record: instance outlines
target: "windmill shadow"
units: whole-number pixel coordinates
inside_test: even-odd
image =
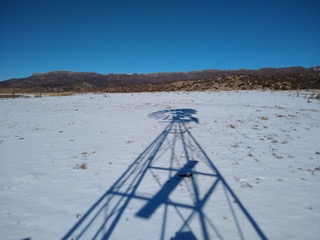
[[[135,239],[142,236],[149,239],[169,239],[173,240],[188,239],[267,239],[263,232],[225,180],[203,149],[190,132],[190,125],[199,123],[195,115],[197,110],[189,109],[171,109],[152,113],[148,116],[168,124],[157,138],[139,155],[129,167],[100,199],[95,202],[92,206],[62,239],[123,239],[127,237]]]

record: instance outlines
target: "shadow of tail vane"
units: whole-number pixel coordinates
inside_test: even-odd
[[[191,109],[171,109],[152,113],[148,117],[167,122],[167,126],[153,142],[141,153],[105,194],[101,196],[63,238],[64,240],[77,239],[140,239],[143,235],[143,239],[170,239],[174,240],[183,239],[267,239],[260,228],[197,141],[190,132],[191,127],[198,123],[198,119],[193,116],[197,111]]]

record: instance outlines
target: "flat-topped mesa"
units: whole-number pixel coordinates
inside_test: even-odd
[[[34,73],[30,76],[32,77],[37,76],[54,76],[58,75],[71,76],[78,76],[82,75],[91,76],[101,76],[106,74],[102,74],[94,72],[80,72],[64,70],[58,70],[56,71],[42,72]]]
[[[57,70],[55,71],[51,71],[47,73],[50,74],[74,74],[79,72],[75,72],[66,70]]]

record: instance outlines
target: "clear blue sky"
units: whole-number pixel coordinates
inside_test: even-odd
[[[320,1],[316,0],[172,0],[109,0],[104,1],[86,0],[2,0],[0,4],[0,80],[17,77],[26,77],[35,72],[44,72],[56,70],[87,71],[103,73],[139,73],[201,70],[206,69],[226,69],[299,66],[310,67],[320,64]]]

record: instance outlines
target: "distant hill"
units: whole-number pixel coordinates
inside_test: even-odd
[[[133,92],[156,91],[192,91],[215,90],[240,90],[263,89],[282,90],[299,89],[320,89],[320,67],[305,68],[301,67],[291,67],[289,68],[264,68],[257,70],[242,69],[236,70],[209,70],[185,72],[156,73],[146,74],[103,74],[87,72],[56,71],[45,73],[34,73],[31,77],[11,79],[0,82],[0,92],[4,93],[13,92],[93,92]]]

